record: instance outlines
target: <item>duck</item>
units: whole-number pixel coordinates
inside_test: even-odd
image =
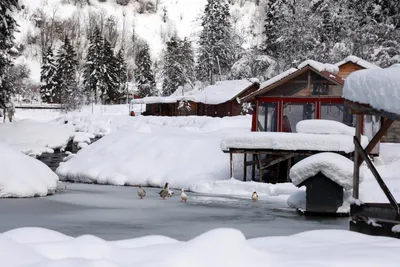
[[[140,184],[139,185],[138,191],[137,193],[141,200],[142,199],[146,196],[146,191],[142,188]]]
[[[181,190],[181,200],[185,202],[187,202],[188,197],[187,196],[185,193],[183,187]]]
[[[174,190],[173,192],[170,188],[168,192],[168,197],[172,197],[173,193],[174,195]]]
[[[258,199],[258,195],[255,190],[252,194],[252,198],[253,202],[256,202]]]
[[[163,189],[163,191],[162,189],[159,193],[161,198],[163,198],[164,201],[165,199],[168,195],[169,191],[168,183],[166,183]]]

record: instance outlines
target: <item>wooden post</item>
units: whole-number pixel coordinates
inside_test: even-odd
[[[290,182],[291,181],[290,178],[290,174],[291,164],[292,158],[289,158],[287,161],[287,171],[286,178],[286,182]]]
[[[253,152],[252,157],[252,162],[253,160],[252,169],[252,181],[255,181],[255,163],[254,165],[255,159],[255,155]]]
[[[230,178],[234,177],[233,176],[233,154],[230,150]]]
[[[262,165],[261,159],[261,155],[258,155],[258,160],[259,174],[259,182],[262,182],[262,172],[261,163]]]
[[[243,169],[244,167],[243,171],[244,171],[243,181],[247,181],[247,164],[246,166],[247,159],[247,155],[248,154],[244,153],[244,160]]]
[[[358,200],[359,196],[359,175],[360,167],[358,163],[360,155],[358,149],[357,150],[355,143],[354,146],[354,159],[353,182],[353,198]],[[362,119],[360,114],[356,114],[356,133],[355,138],[359,143],[361,138]]]

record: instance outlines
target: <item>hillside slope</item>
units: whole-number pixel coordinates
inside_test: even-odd
[[[55,32],[52,40],[48,41],[53,43],[53,47],[57,48],[62,38],[63,29],[78,37],[73,40],[82,64],[88,44],[87,37],[89,28],[94,18],[103,22],[104,32],[113,31],[110,38],[117,49],[124,46],[129,67],[133,70],[133,61],[131,48],[133,38],[139,38],[149,43],[153,62],[157,62],[162,54],[167,39],[175,33],[182,38],[187,37],[195,43],[201,29],[200,20],[207,0],[77,0],[19,0],[24,8],[15,16],[20,27],[19,32],[15,34],[15,47],[20,51],[15,57],[17,63],[26,63],[31,71],[31,78],[33,82],[40,82],[40,63],[43,44],[47,41],[43,34],[44,29],[43,25],[52,26]],[[254,19],[259,16],[261,7],[255,4],[252,0],[242,1],[235,0],[230,2],[231,6],[232,23],[237,34],[242,37],[243,46],[247,47],[258,42],[258,36],[262,29],[262,20]],[[117,3],[123,1],[129,2],[125,7]]]

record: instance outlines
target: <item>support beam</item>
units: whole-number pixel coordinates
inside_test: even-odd
[[[271,161],[261,167],[262,170],[263,168],[263,170],[268,168],[279,163],[291,158],[294,157],[294,154],[288,154],[290,155],[286,155],[277,159]]]
[[[255,181],[255,164],[253,164],[252,167],[252,181]],[[254,152],[252,155],[252,161],[255,162],[256,161]]]
[[[230,152],[230,178],[234,177],[233,176],[233,154],[234,153]]]
[[[373,164],[368,157],[368,156],[363,149],[359,141],[354,137],[355,150],[358,151],[361,156],[367,164],[372,173],[389,201],[395,210],[398,216],[400,216],[400,208],[396,200],[390,191],[381,177]]]
[[[247,181],[247,165],[246,163],[247,159],[247,155],[245,152],[244,157],[243,171],[244,171],[243,177],[243,181]]]
[[[358,200],[359,196],[359,177],[360,167],[358,163],[359,155],[359,151],[355,147],[354,154],[354,159],[353,182],[353,198]],[[354,137],[354,142],[356,147],[356,142],[360,142],[361,137],[362,119],[362,115],[358,114],[356,116],[356,133]]]
[[[390,119],[387,119],[383,124],[381,128],[375,135],[369,143],[365,149],[365,153],[369,154],[378,143],[389,128],[393,123],[394,121]],[[361,156],[359,156],[358,159],[358,167],[359,165],[360,167],[363,162],[363,160]]]

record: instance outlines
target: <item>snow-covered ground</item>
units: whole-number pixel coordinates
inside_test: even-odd
[[[227,118],[191,117],[121,117],[107,118],[106,121],[83,116],[73,118],[75,124],[82,128],[98,130],[92,123],[100,124],[100,128],[107,127],[112,132],[94,144],[83,149],[71,160],[62,164],[57,171],[62,179],[76,181],[117,185],[134,185],[138,184],[154,186],[161,186],[168,181],[172,187],[181,187],[188,188],[191,183],[203,180],[214,180],[229,179],[229,156],[223,153],[219,146],[222,137],[228,133],[250,131],[251,116],[243,116]],[[240,157],[236,157],[235,168],[239,176],[241,169]]]
[[[241,232],[235,229],[223,228],[212,230],[198,236],[186,242],[182,242],[163,236],[149,236],[133,239],[108,242],[95,236],[85,235],[73,238],[51,230],[40,228],[22,228],[9,231],[0,235],[0,256],[7,267],[44,266],[49,267],[72,266],[81,267],[95,266],[104,267],[145,266],[171,266],[214,267],[228,266],[232,267],[255,266],[270,266],[281,267],[292,266],[323,267],[352,266],[356,267],[389,266],[397,266],[400,259],[398,251],[400,244],[399,240],[391,238],[368,236],[352,232],[339,230],[323,230],[306,232],[290,236],[264,237],[247,240]]]
[[[55,191],[57,186],[58,176],[49,168],[41,162],[24,154],[1,142],[0,143],[0,198],[7,197],[24,197],[45,196],[49,194],[53,194]]]

